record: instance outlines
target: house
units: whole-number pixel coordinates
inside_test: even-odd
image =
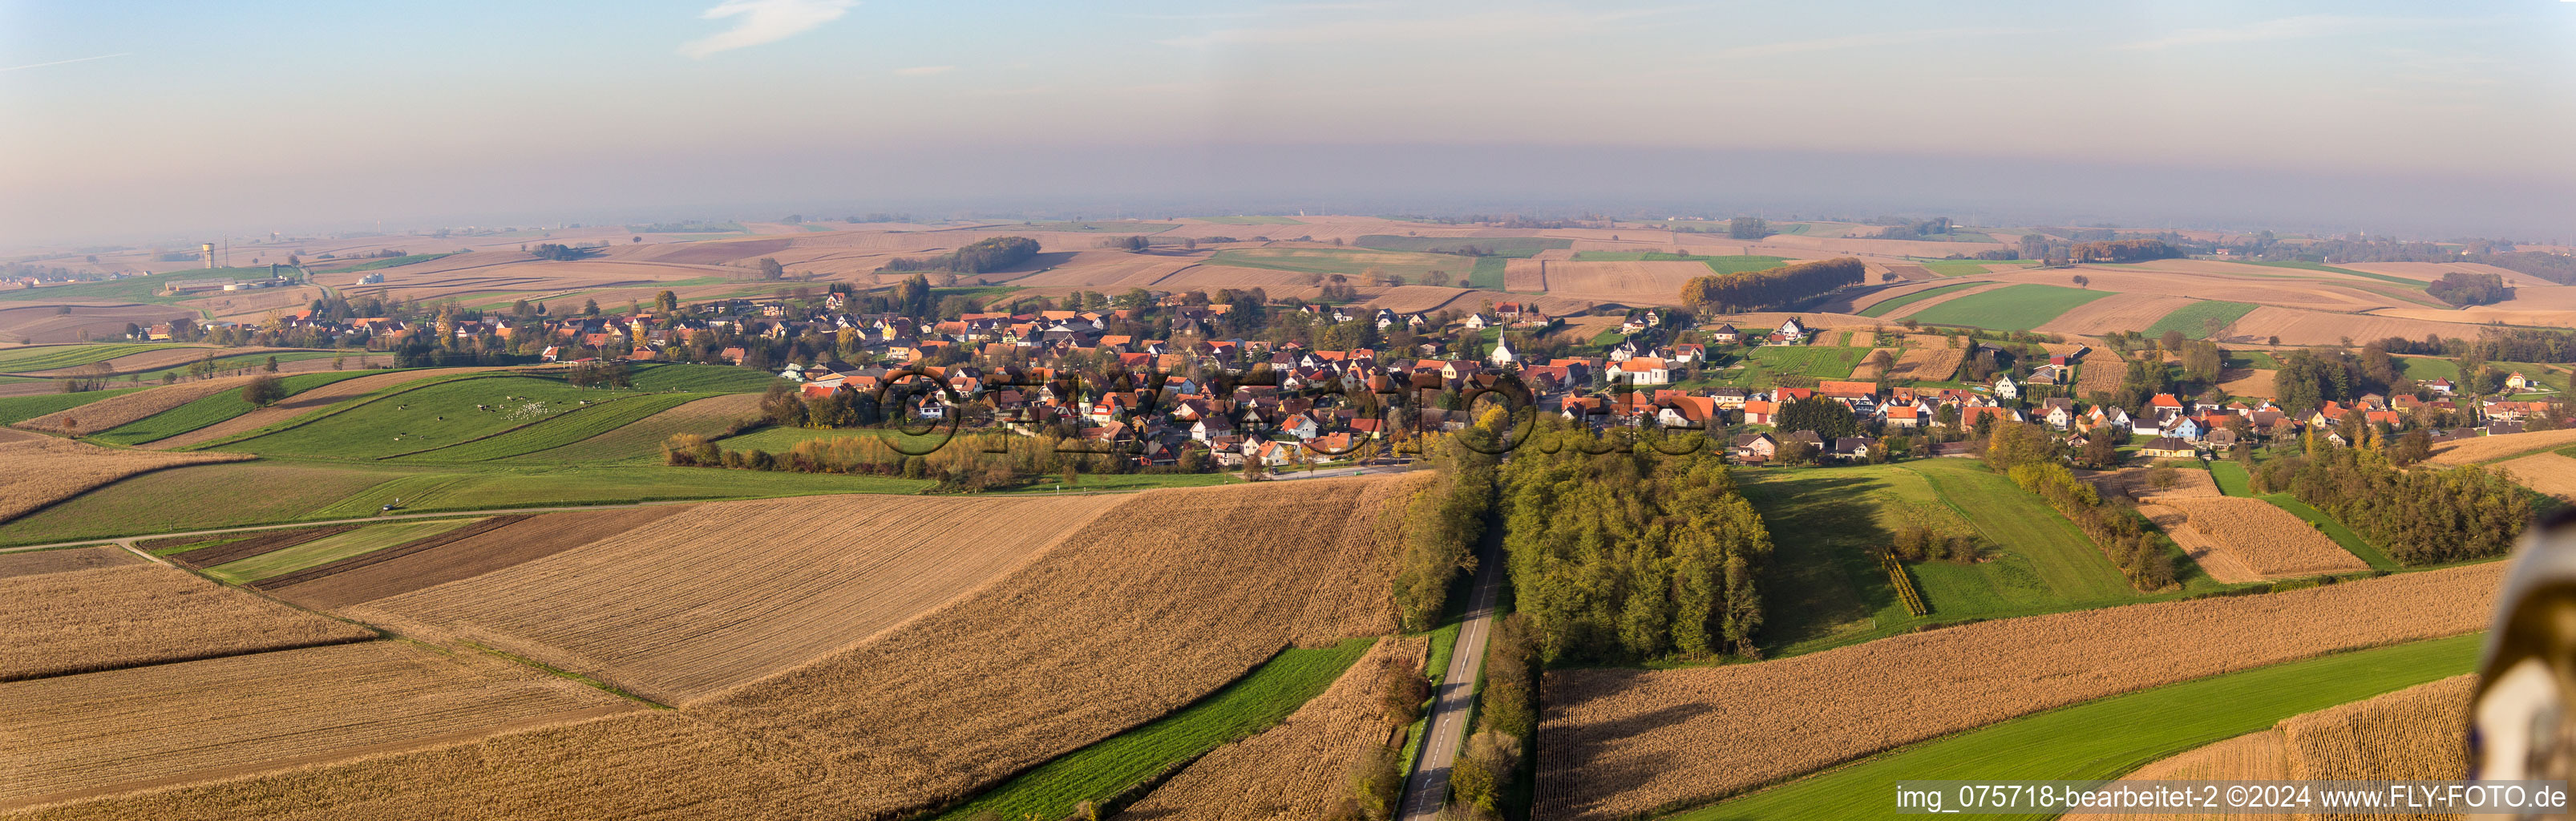
[[[2435,379],[2420,383],[2426,388],[2436,393],[2444,395],[2454,395],[2457,386],[2451,381],[2446,379]]]
[[[1735,344],[1741,341],[1742,336],[1741,331],[1731,324],[1723,324],[1709,335],[1712,340],[1722,344]]]
[[[1496,325],[1495,321],[1487,318],[1481,313],[1473,313],[1468,316],[1463,323],[1466,328],[1473,330],[1480,330]]]
[[[2073,407],[2072,400],[2064,398],[2051,398],[2044,401],[2048,411],[2044,418],[2053,429],[2068,430],[2076,417]]]
[[[1797,318],[1793,317],[1783,321],[1781,325],[1774,331],[1774,336],[1778,338],[1784,338],[1793,342],[1802,340],[1811,332]]]
[[[1877,444],[1877,440],[1871,437],[1862,436],[1860,437],[1839,437],[1833,440],[1832,446],[1828,452],[1835,458],[1850,461],[1862,461],[1869,457],[1872,447]]]
[[[2174,437],[2160,437],[2141,446],[2140,453],[2151,458],[2194,458],[2198,453],[2192,444]]]
[[[1670,384],[1672,374],[1664,360],[1652,357],[1635,357],[1621,363],[1619,370],[1619,379],[1633,386]]]
[[[1906,404],[1888,406],[1884,411],[1884,416],[1887,427],[1902,429],[1912,429],[1922,426],[1929,415],[1916,405]]]
[[[1733,454],[1741,462],[1756,463],[1768,461],[1776,455],[1778,443],[1768,434],[1760,433],[1735,436],[1732,443]]]
[[[2537,383],[2527,378],[2523,373],[2517,371],[2510,374],[2505,381],[2504,386],[2507,392],[2512,393],[2530,392],[2538,389]]]
[[[1717,418],[1718,410],[1713,399],[1708,397],[1683,395],[1679,396],[1659,396],[1656,401],[1662,408],[1657,414],[1657,421],[1665,427],[1680,428],[1691,428],[1711,423]]]
[[[2019,385],[2013,380],[2009,374],[1999,374],[1993,388],[1995,395],[2004,399],[2018,399],[2020,395]]]

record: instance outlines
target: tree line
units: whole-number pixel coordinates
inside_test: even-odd
[[[2462,307],[2491,304],[2514,298],[2514,289],[2505,285],[2500,274],[2448,271],[2427,287],[2427,294],[2453,305]]]
[[[2301,500],[2351,526],[2403,564],[2418,565],[2502,555],[2510,548],[2533,513],[2529,495],[2503,474],[2472,465],[2442,470],[2400,470],[2388,454],[2377,448],[2336,446],[2317,441],[2306,456],[2274,459],[2253,473],[2256,492],[2288,490]]]
[[[2182,251],[2164,240],[2147,238],[2076,243],[2071,250],[2071,259],[2078,261],[2094,261],[2107,259],[2112,262],[2128,262],[2179,257],[2183,255]]]
[[[960,273],[981,273],[1005,269],[1025,263],[1039,253],[1039,243],[1033,239],[1017,236],[1001,236],[978,240],[947,254],[924,258],[897,258],[889,261],[879,270],[894,271],[948,271]]]
[[[1440,466],[1432,482],[1412,496],[1404,509],[1393,595],[1405,630],[1418,633],[1436,626],[1446,610],[1448,589],[1459,575],[1472,573],[1478,563],[1473,549],[1484,534],[1495,493],[1497,456],[1499,435],[1509,423],[1500,409],[1492,409],[1476,424],[1456,434],[1425,436],[1422,446],[1426,459]]]
[[[1732,274],[1715,274],[1693,278],[1681,288],[1680,299],[1699,312],[1734,313],[1784,305],[1864,282],[1865,266],[1856,258],[1845,257],[1829,260],[1805,262],[1758,271]]]
[[[1995,426],[1983,457],[1990,468],[2006,473],[2018,486],[2037,495],[2091,538],[2136,590],[2151,592],[2164,589],[2175,583],[2174,570],[2166,538],[2149,528],[2143,516],[2127,505],[2103,500],[2094,486],[2075,477],[2060,457],[2060,446],[2048,432],[2035,424],[2010,422]]]

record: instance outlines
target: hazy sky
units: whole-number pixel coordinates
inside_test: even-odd
[[[436,3],[0,2],[0,243],[346,226],[749,215],[843,208],[1066,208],[1097,215],[1178,207],[1430,210],[1445,207],[1980,212],[2000,218],[2161,220],[2576,236],[2576,2],[2416,3],[1436,3],[1032,2],[788,0]]]

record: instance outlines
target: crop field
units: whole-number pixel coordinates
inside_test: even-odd
[[[1978,287],[1989,283],[1969,282],[1961,282],[1941,285],[1913,291],[1884,299],[1870,304],[1857,311],[1858,316],[1881,317],[1897,309],[1940,294],[1956,292],[1963,289]]]
[[[1265,225],[1274,224],[1298,225],[1305,224],[1292,217],[1263,215],[1238,215],[1236,216],[1208,216],[1191,218],[1200,221],[1228,225]]]
[[[45,416],[143,389],[139,388],[113,388],[105,390],[74,393],[55,393],[50,391],[40,394],[0,397],[0,424],[14,425],[27,420]]]
[[[2141,504],[2135,510],[2152,522],[2172,540],[2197,567],[2219,582],[2229,584],[2262,582],[2266,576],[2256,570],[2228,545],[2193,527],[2187,514],[2178,508],[2161,504]]]
[[[2211,498],[2225,495],[2218,487],[2211,472],[2207,470],[2180,468],[2172,472],[2173,484],[2160,489],[2153,484],[2154,468],[2126,468],[2114,470],[2077,474],[2093,484],[2104,499],[2125,498],[2131,500],[2174,497],[2183,498]]]
[[[665,703],[685,702],[795,666],[867,637],[1002,574],[1115,502],[1101,497],[960,499],[846,496],[699,505],[651,525],[643,532],[560,552],[465,581],[382,599],[346,613],[363,621],[396,626],[407,635],[476,641],[600,679]],[[734,549],[708,551],[710,537]]]
[[[250,380],[246,377],[226,377],[132,391],[117,392],[107,398],[19,422],[17,427],[65,435],[101,432],[181,406],[210,395],[237,389]]]
[[[2271,726],[2304,713],[2412,686],[2474,668],[2478,637],[2464,636],[2333,655],[2190,681],[2048,712],[1916,746],[1700,810],[1672,816],[1673,821],[1774,818],[1857,818],[1885,816],[1896,781],[1914,779],[1978,779],[2000,770],[2035,780],[2110,780],[2144,763]],[[2043,821],[2052,815],[1984,815],[1983,817]],[[2118,815],[2089,818],[2162,818],[2166,816]],[[2260,746],[2238,754],[2260,754]],[[2211,775],[2214,779],[2252,776]]]
[[[449,256],[453,256],[455,252],[443,253],[412,254],[395,257],[375,259],[371,261],[347,266],[318,270],[313,273],[347,273],[405,266],[435,260]]]
[[[2112,295],[2107,291],[2096,291],[2026,283],[1973,294],[1942,302],[1913,314],[1909,317],[1928,324],[1960,325],[1995,330],[2031,330],[2080,305]]]
[[[1840,379],[1846,377],[1874,349],[1866,347],[1817,346],[1765,346],[1753,349],[1746,355],[1750,363],[1757,364],[1766,372],[1773,375],[1800,375],[1825,379]]]
[[[1394,630],[1379,524],[1390,504],[1409,497],[1420,477],[1402,475],[1154,491],[1126,498],[1022,567],[977,592],[843,653],[689,706],[689,711],[739,734],[794,741],[795,748],[827,761],[843,789],[839,811],[860,815],[893,814],[964,798],[1014,773],[1146,723],[1224,686],[1288,646],[1314,647]],[[1221,522],[1234,535],[1217,541],[1203,538],[1208,522]]]
[[[280,373],[319,369],[327,364],[319,361],[347,356],[345,352],[275,348],[247,347],[241,348],[168,348],[121,357],[106,363],[116,373],[129,379],[138,375],[144,382],[158,382],[166,374],[188,379],[191,367],[212,358],[215,375],[241,375],[264,368],[270,357],[280,362]],[[362,354],[360,358],[391,360],[391,355],[379,354],[369,358]]]
[[[202,529],[307,519],[312,510],[394,477],[392,473],[264,462],[236,464],[196,464],[132,476],[7,523],[0,531],[0,543],[25,544],[133,534],[140,532]],[[262,494],[240,494],[240,487],[269,488]],[[226,505],[204,505],[208,498],[227,498]],[[189,453],[172,455],[187,457],[214,455]],[[0,442],[0,452],[14,446]]]
[[[1054,759],[938,817],[966,821],[988,812],[1009,816],[1059,818],[1072,814],[1078,801],[1107,799],[1230,742],[1268,731],[1345,676],[1372,645],[1372,639],[1354,638],[1326,648],[1288,648],[1241,679],[1196,703],[1137,728]],[[1269,766],[1284,766],[1288,762],[1270,761]]]
[[[395,457],[408,463],[444,462],[472,462],[509,459],[561,447],[608,434],[692,401],[708,398],[709,394],[686,393],[626,397],[593,404],[547,417],[536,423],[484,438]]]
[[[2259,499],[2159,496],[2152,499],[2157,505],[2174,508],[2188,517],[2183,526],[2209,541],[2263,578],[2272,579],[2311,575],[2366,571],[2370,566],[2297,517],[2276,506]]]
[[[1431,237],[1373,234],[1360,236],[1351,244],[1366,248],[1382,250],[1456,254],[1469,247],[1478,249],[1489,255],[1501,257],[1525,257],[1540,251],[1571,248],[1574,240],[1566,238],[1518,237]]]
[[[759,416],[760,394],[741,393],[696,399],[595,436],[551,449],[526,454],[526,459],[558,463],[647,462],[661,461],[660,445],[671,436],[681,433],[693,433],[713,439],[744,421]]]
[[[116,444],[133,445],[160,440],[220,423],[261,409],[242,399],[240,390],[229,390],[208,395],[171,409],[99,433],[90,438]],[[283,376],[279,381],[290,396],[341,381],[369,376],[379,372],[369,371],[307,373]]]
[[[1210,265],[1323,274],[1343,274],[1354,278],[1354,285],[1367,285],[1356,280],[1368,269],[1375,268],[1387,274],[1400,276],[1410,283],[1427,283],[1426,275],[1433,270],[1445,271],[1456,278],[1464,278],[1476,263],[1471,259],[1453,255],[1398,251],[1383,251],[1359,248],[1264,247],[1260,248],[1231,248],[1218,251],[1206,262]]]
[[[2576,428],[2502,435],[2478,436],[2436,446],[2428,463],[2443,466],[2490,463],[2519,456],[2548,451],[2576,443]]]
[[[2180,331],[2189,339],[2207,339],[2217,335],[2211,332],[2212,327],[2227,329],[2259,306],[2244,302],[2199,301],[2169,313],[2143,330],[2149,337],[2160,337],[2168,331]]]
[[[289,608],[234,589],[223,587],[172,567],[138,563],[0,579],[0,682],[374,638],[373,631]]]
[[[128,551],[111,546],[58,549],[0,554],[0,579],[40,575],[138,563],[144,561]]]
[[[471,441],[583,408],[587,404],[629,395],[617,391],[579,389],[559,380],[523,376],[498,376],[485,378],[459,379],[395,393],[295,427],[220,446],[227,449],[313,458],[378,459]]]
[[[192,541],[193,536],[139,541],[137,546],[151,549],[153,555],[169,557],[175,563],[201,569],[263,554],[358,529],[359,524],[341,524],[319,527],[256,531],[245,534],[224,535]],[[177,540],[180,544],[162,547],[160,543]]]
[[[2267,340],[2276,335],[2283,345],[2337,345],[2347,338],[2359,341],[2395,336],[2416,339],[2431,335],[2462,337],[2474,332],[2462,324],[2387,316],[2297,309],[2266,304],[2248,313],[2236,323],[2235,332],[2237,336]]]
[[[2125,361],[2117,352],[2107,349],[2099,349],[2087,355],[2077,370],[2077,380],[2074,388],[2077,396],[2088,400],[2096,392],[2117,392],[2125,381],[2127,366]]]
[[[294,393],[283,400],[186,433],[146,443],[145,447],[153,449],[176,449],[220,440],[257,431],[286,422],[324,407],[409,383],[478,372],[475,368],[434,369],[382,371],[352,379],[331,382]]]
[[[208,574],[219,580],[235,584],[247,584],[432,536],[467,525],[473,520],[404,521],[367,526],[272,550],[205,568]]]
[[[1391,677],[1418,674],[1425,662],[1426,637],[1383,638],[1326,689],[1273,728],[1209,752],[1127,809],[1122,819],[1165,821],[1294,821],[1322,817],[1325,798],[1343,787],[1347,768],[1369,747],[1384,744],[1392,728],[1384,716],[1382,696]]]
[[[641,391],[718,393],[761,392],[780,380],[774,374],[762,370],[723,365],[679,364],[652,364],[636,367],[631,379],[633,389]]]
[[[0,762],[14,777],[0,786],[0,807],[240,775],[309,761],[467,740],[531,723],[629,711],[637,706],[592,689],[493,660],[430,653],[401,642],[373,642],[282,651],[0,685]]]
[[[260,587],[279,598],[317,609],[335,609],[427,588],[512,567],[639,528],[689,509],[682,505],[659,505],[640,508],[546,513],[534,516],[504,516],[399,546],[269,580]]]
[[[82,282],[34,288],[16,288],[0,290],[0,301],[57,303],[79,301],[98,302],[168,303],[203,295],[164,296],[157,293],[170,282],[206,279],[267,278],[270,268],[252,267],[203,269],[191,268],[123,279]]]
[[[1944,343],[1927,341],[1924,345],[1910,345],[1902,350],[1895,366],[1888,375],[1891,380],[1898,383],[1924,381],[1946,381],[1957,375],[1969,349],[1965,347],[1950,347]]]
[[[0,437],[0,513],[0,522],[6,522],[125,478],[177,466],[236,461],[252,457],[240,454],[157,453],[103,448],[67,440],[18,434],[18,438]]]
[[[2074,335],[2096,335],[2112,332],[2141,330],[2174,311],[2195,304],[2188,298],[2157,294],[2117,293],[2076,306],[2035,329],[2041,332]]]
[[[2169,601],[1964,625],[1755,664],[1669,670],[1583,669],[1550,671],[1540,749],[1536,815],[1559,819],[1602,819],[1701,803],[1880,751],[2084,701],[2353,649],[2459,635],[2483,629],[2505,564],[2487,563],[2270,594]],[[2473,658],[2476,639],[2464,639],[2460,659]]]
[[[1501,291],[1506,290],[1516,291],[1527,290],[1539,293],[1544,290],[1543,279],[1538,288],[1515,288],[1511,286],[1510,260],[1499,257],[1478,258],[1466,276],[1466,287]]]
[[[2544,452],[2502,461],[2497,467],[2512,477],[2514,481],[2533,491],[2551,496],[2563,501],[2576,502],[2576,459],[2557,452]]]
[[[1916,263],[1940,277],[1949,277],[1986,274],[2002,268],[2025,267],[2036,264],[2034,260],[1920,260]]]
[[[2467,771],[2465,731],[2477,676],[2458,676],[2303,715],[2279,723],[2289,755],[2291,779],[2451,779]]]
[[[1548,261],[1543,263],[1547,290],[1552,296],[1607,301],[1630,305],[1678,304],[1682,287],[1693,278],[1711,275],[1710,267],[1698,262],[1674,259],[1661,261]]]
[[[193,351],[212,351],[216,349],[165,343],[100,343],[19,347],[0,349],[0,373],[26,373],[69,368],[151,351],[178,349]]]

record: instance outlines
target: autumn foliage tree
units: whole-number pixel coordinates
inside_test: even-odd
[[[1759,271],[1729,274],[1715,274],[1693,278],[1681,288],[1680,300],[1701,313],[1733,313],[1779,306],[1865,282],[1865,266],[1856,258],[1845,258],[1800,263]]]

